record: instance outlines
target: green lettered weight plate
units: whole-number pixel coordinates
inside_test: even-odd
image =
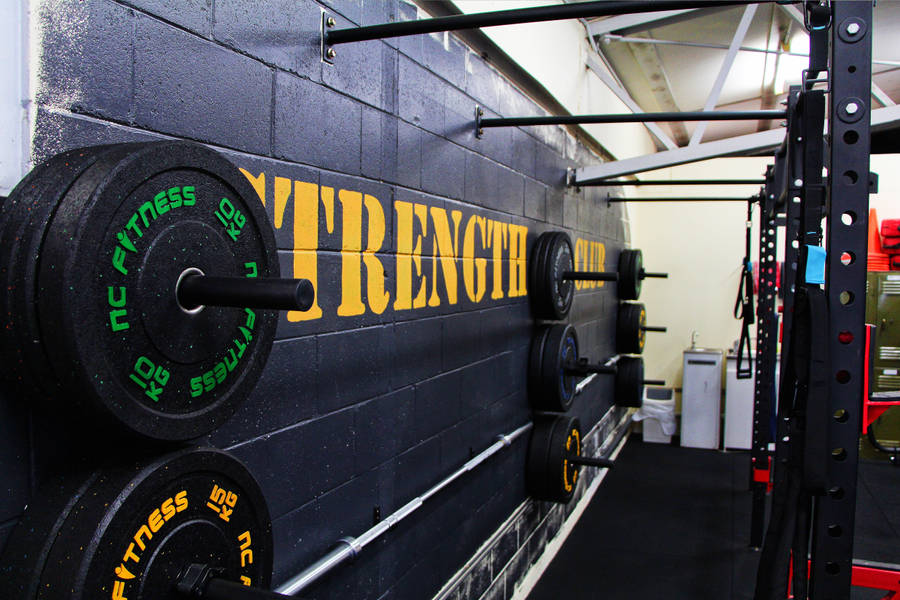
[[[62,200],[47,229],[40,255],[37,291],[41,337],[63,391],[56,400],[67,404],[82,399],[88,416],[128,433],[161,440],[184,440],[206,434],[227,419],[256,383],[271,347],[277,322],[277,311],[209,306],[189,311],[178,304],[175,291],[179,276],[196,270],[208,276],[279,277],[279,268],[272,229],[252,187],[233,165],[217,153],[202,146],[180,142],[161,142],[142,145],[125,155],[105,154],[81,175]]]

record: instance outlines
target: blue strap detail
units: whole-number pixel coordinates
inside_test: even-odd
[[[826,250],[819,246],[815,246],[807,245],[807,258],[805,278],[806,282],[812,284],[825,284],[825,279],[826,255]]]

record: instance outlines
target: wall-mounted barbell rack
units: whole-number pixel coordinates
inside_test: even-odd
[[[682,9],[723,7],[782,1],[778,0],[648,0],[629,1],[615,0],[573,3],[448,16],[408,21],[335,29],[336,22],[327,12],[323,14],[322,41],[323,61],[332,62],[336,56],[335,45],[413,35],[517,24],[530,23]]]
[[[653,120],[705,120],[739,118],[779,118],[801,109],[806,116],[788,130],[786,159],[790,164],[774,168],[772,185],[784,190],[787,236],[783,287],[785,302],[785,332],[793,331],[793,298],[799,287],[818,286],[805,278],[808,247],[822,249],[821,219],[827,212],[828,228],[823,238],[831,252],[826,258],[825,293],[830,309],[819,326],[825,328],[828,360],[827,407],[819,397],[813,400],[818,415],[830,416],[818,423],[828,434],[817,442],[829,452],[808,460],[823,468],[823,495],[810,499],[800,518],[813,518],[805,534],[810,536],[811,560],[808,596],[815,599],[849,594],[856,483],[857,445],[862,375],[866,239],[868,193],[869,103],[871,80],[871,3],[836,0],[828,4],[806,3],[803,17],[810,34],[810,64],[799,92],[792,92],[787,111],[768,111],[763,115],[715,113],[568,116],[564,117],[485,118],[476,112],[476,132],[486,127],[586,123],[639,122]],[[325,60],[332,61],[336,44],[416,34],[520,23],[683,8],[738,5],[749,2],[595,2],[502,11],[334,30],[334,20],[323,17],[322,49]],[[774,342],[757,349],[757,369],[761,368],[756,397],[768,398],[768,407],[758,406],[753,450],[754,470],[768,469],[768,426],[774,377]],[[761,199],[761,277],[767,289],[774,272],[776,211],[769,196]],[[775,466],[776,492],[798,450],[784,430],[789,422],[781,414],[777,423]],[[828,81],[830,155],[823,161],[822,135],[811,115],[824,107],[825,92],[813,88]],[[806,597],[806,548],[795,547],[795,597]],[[772,337],[771,293],[759,297],[765,316],[757,327],[763,338]],[[789,546],[774,552],[779,566],[772,580],[779,584]],[[762,572],[756,598],[768,598]],[[830,170],[827,183],[820,180],[823,163]],[[792,345],[788,341],[782,351],[784,366]],[[787,171],[786,185],[778,186]],[[827,70],[828,79],[818,79]]]

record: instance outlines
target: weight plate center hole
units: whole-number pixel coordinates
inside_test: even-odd
[[[183,302],[181,296],[180,291],[182,283],[186,278],[197,276],[203,276],[206,274],[201,270],[194,267],[189,267],[180,274],[176,282],[175,291],[176,302],[181,310],[187,314],[198,314],[206,307],[203,305],[195,305]]]

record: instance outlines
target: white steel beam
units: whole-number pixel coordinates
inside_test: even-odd
[[[716,157],[747,154],[775,148],[784,140],[785,130],[780,128],[675,149],[581,168],[575,170],[574,184],[585,183],[595,180],[605,179],[658,169],[681,164],[700,161]]]
[[[790,17],[800,25],[802,31],[806,31],[805,27],[804,16],[803,12],[794,5],[790,4],[785,4],[783,5],[779,5]]]
[[[717,105],[725,83],[738,53],[757,10],[757,4],[749,4],[745,9],[723,61],[716,79],[704,106],[704,111],[711,111]],[[705,132],[708,122],[704,121],[698,123],[690,139],[689,146],[694,146],[700,143]]]
[[[645,111],[637,104],[624,88],[617,83],[595,57],[588,55],[587,60],[587,66],[633,113],[641,113]],[[669,150],[678,149],[677,144],[655,123],[645,123],[646,128],[655,137]]]
[[[740,156],[777,148],[783,140],[785,129],[780,128],[734,137],[627,159],[579,168],[575,170],[573,184],[586,183],[596,180],[611,178],[724,156]],[[871,111],[871,127],[876,127],[900,121],[900,105],[889,106]]]
[[[884,90],[877,85],[873,80],[871,85],[872,89],[872,96],[885,107],[892,106],[896,104],[887,94]]]
[[[661,20],[666,19],[683,14],[699,10],[697,7],[692,9],[687,9],[671,10],[638,14],[627,14],[611,17],[595,21],[588,22],[590,36],[596,36],[622,29],[626,29],[649,24]]]

